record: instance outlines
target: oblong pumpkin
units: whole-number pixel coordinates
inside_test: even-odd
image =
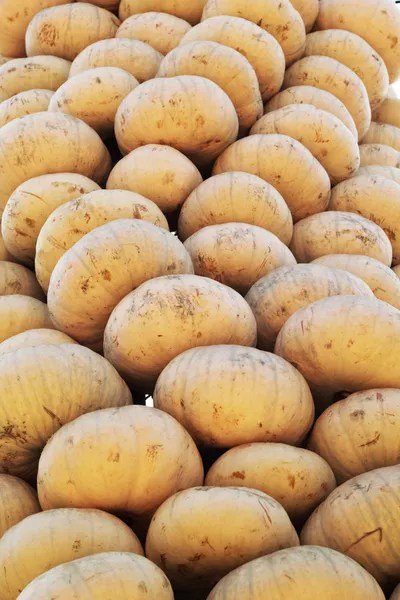
[[[324,56],[309,56],[298,61],[287,70],[284,79],[284,88],[301,85],[309,85],[333,93],[347,108],[354,120],[360,140],[365,135],[371,125],[371,110],[367,91],[361,79],[350,69],[335,59]]]
[[[306,32],[311,31],[318,15],[319,9],[319,0],[291,0],[291,3],[294,7],[300,14],[302,18],[306,28]]]
[[[329,211],[313,215],[299,222],[295,225],[290,249],[299,263],[312,261],[327,254],[352,254],[363,255],[377,259],[387,266],[391,266],[392,260],[392,247],[389,239],[383,230],[375,223],[360,215],[341,211]]]
[[[359,146],[361,167],[373,165],[377,165],[388,166],[398,168],[400,167],[400,152],[389,146],[384,144],[364,143]]]
[[[161,12],[142,12],[131,16],[123,21],[116,34],[116,38],[124,38],[141,41],[149,45],[162,55],[165,55],[178,46],[185,34],[191,29],[191,25],[186,21],[173,15]]]
[[[46,304],[35,298],[26,295],[14,294],[15,295],[0,296],[0,343],[15,335],[30,329],[39,328],[54,328],[53,324],[50,318],[49,312]]]
[[[189,255],[180,241],[167,231],[147,222],[135,219],[118,219],[95,229],[84,236],[62,256],[52,272],[48,292],[48,304],[51,316],[58,329],[70,335],[79,341],[101,349],[104,329],[113,309],[131,291],[150,279],[170,274],[193,273],[193,266]]]
[[[357,475],[379,468],[398,464],[398,458],[400,454],[400,389],[384,389],[380,388],[355,393],[329,407],[317,420],[307,446],[326,460],[333,470],[339,483],[345,481]]]
[[[43,89],[32,89],[18,94],[0,103],[0,128],[15,119],[19,117],[47,110],[53,93],[52,91]]]
[[[8,531],[0,540],[0,563],[3,575],[0,585],[1,596],[6,600],[15,600],[21,591],[38,576],[57,566],[86,556],[109,551],[131,552],[137,554],[143,554],[143,550],[138,539],[131,529],[119,519],[102,511],[96,510],[62,509],[38,513],[27,518]]]
[[[30,22],[26,31],[25,42],[27,56],[46,55],[57,56],[72,61],[84,48],[97,41],[108,38],[114,38],[121,21],[110,12],[104,9],[85,2],[77,2],[48,8],[39,12]]]
[[[263,106],[257,76],[249,61],[241,54],[230,47],[211,41],[197,41],[186,43],[175,48],[162,61],[156,77],[171,77],[187,75],[203,77],[212,81],[224,91],[233,103],[238,117],[240,127],[247,129],[251,127],[263,113]]]
[[[132,218],[146,221],[164,229],[169,230],[167,221],[160,209],[152,202],[137,193],[121,190],[99,190],[81,196],[77,199],[64,203],[51,214],[43,226],[38,237],[36,248],[35,269],[38,280],[43,289],[47,292],[51,275],[58,261],[69,249],[85,235],[94,229],[114,220]]]
[[[343,29],[359,35],[368,42],[383,59],[389,72],[391,82],[397,80],[400,74],[400,17],[398,9],[391,0],[366,0],[361,7],[361,12],[357,0],[321,0],[319,13],[316,24],[318,29]],[[373,27],[365,27],[366,23],[372,23]]]
[[[82,120],[95,130],[103,138],[113,137],[115,116],[121,102],[140,83],[131,74],[124,70],[116,67],[99,67],[70,77],[55,93],[49,104],[48,111],[53,112],[60,112],[69,114]]]
[[[91,600],[95,597],[104,597],[104,589],[110,589],[116,594],[119,600],[130,600],[134,597],[138,598],[144,593],[150,593],[159,600],[174,600],[173,592],[168,580],[160,569],[150,561],[138,554],[128,553],[107,552],[72,561],[54,568],[34,580],[25,588],[20,596],[20,600],[31,600],[39,597],[43,600],[50,600],[55,597],[61,600],[67,600],[71,593],[81,600]]]
[[[154,405],[175,417],[201,446],[227,448],[254,442],[279,442],[296,445],[300,443],[312,425],[314,414],[313,400],[304,378],[287,362],[272,354],[253,349],[230,344],[191,349],[178,356],[167,365],[159,376],[153,395]]]
[[[323,501],[336,486],[335,477],[328,463],[317,454],[301,448],[279,443],[252,443],[230,449],[213,464],[207,474],[205,485],[221,487],[232,486],[243,486],[261,491],[269,495],[279,502],[287,512],[292,522],[302,520],[310,515],[314,508]]]
[[[123,69],[129,73],[141,83],[149,79],[155,77],[162,59],[162,55],[155,50],[151,46],[140,41],[122,38],[110,38],[112,39],[101,40],[90,45],[80,52],[71,65],[69,76],[71,77],[88,70],[101,67],[115,67]]]
[[[213,170],[213,175],[231,171],[244,171],[258,176],[275,187],[285,200],[291,212],[295,222],[309,215],[324,211],[329,201],[330,191],[330,184],[329,177],[325,170],[320,164],[304,146],[290,137],[278,134],[266,135],[259,134],[247,137],[237,141],[224,151],[215,164]]]
[[[24,481],[16,477],[4,474],[0,474],[0,540],[6,531],[30,515],[40,512],[41,508],[36,493],[32,487]]]
[[[213,82],[202,77],[186,76],[154,79],[141,84],[127,96],[118,109],[115,122],[115,132],[120,151],[125,154],[143,145],[157,143],[169,145],[185,154],[196,163],[203,164],[210,163],[229,145],[236,140],[238,132],[238,120],[234,106],[228,96]]]
[[[151,200],[165,213],[173,212],[181,206],[190,194],[203,180],[201,174],[195,166],[184,154],[169,146],[153,144],[148,144],[131,152],[117,163],[112,170],[108,179],[106,186],[109,190],[119,189],[132,191],[142,195]]]
[[[192,191],[183,205],[179,216],[178,227],[180,239],[185,240],[192,235],[206,226],[235,222],[246,223],[264,228],[277,236],[284,244],[289,245],[293,230],[293,222],[291,214],[287,205],[277,190],[261,178],[248,173],[238,171],[222,173],[207,179]]]
[[[397,581],[400,575],[400,505],[398,501],[400,488],[400,465],[377,469],[357,476],[340,485],[313,513],[302,530],[301,535],[302,544],[314,544],[333,548],[355,560],[374,576],[377,581],[382,584]]]
[[[152,390],[160,373],[175,356],[193,347],[226,343],[254,346],[256,342],[256,326],[254,317],[249,306],[237,292],[216,281],[194,275],[159,277],[145,283],[125,297],[114,310],[107,324],[104,337],[104,352],[109,361],[135,385]],[[157,323],[157,327],[151,328],[148,323]],[[132,342],[136,348],[132,353]]]
[[[400,387],[400,373],[398,367],[400,356],[400,312],[388,304],[379,300],[358,296],[336,296],[317,301],[293,314],[284,325],[277,339],[275,352],[296,366],[310,384],[334,393],[344,391],[349,392],[382,387]]]
[[[355,213],[363,216],[378,224],[387,235],[391,243],[393,251],[393,264],[400,264],[400,184],[385,178],[377,176],[358,176],[338,184],[332,191],[329,206],[329,210]]]
[[[381,177],[385,177],[400,184],[400,168],[378,165],[367,165],[369,166],[364,166],[359,169],[356,176],[367,175],[373,175]]]
[[[207,0],[193,0],[189,3],[183,3],[179,0],[121,0],[119,8],[119,18],[123,21],[132,15],[139,13],[143,13],[151,11],[158,11],[173,15],[186,20],[191,24],[197,24],[200,20],[203,8]]]
[[[341,120],[357,139],[358,133],[353,118],[343,102],[332,93],[328,91],[307,85],[298,85],[283,90],[274,96],[265,106],[265,114],[291,104],[307,104],[312,105],[319,109],[329,112]]]
[[[288,0],[253,0],[250,4],[244,0],[209,0],[204,8],[201,21],[203,21],[211,17],[222,15],[226,15],[242,17],[257,24],[271,34],[279,43],[284,53],[287,65],[291,64],[302,56],[305,46],[305,37],[306,35],[304,23],[300,15]]]
[[[191,236],[185,241],[184,245],[192,260],[195,274],[217,280],[245,295],[252,285],[262,277],[281,266],[296,264],[296,260],[290,250],[272,233],[254,225],[235,222],[205,227]]]
[[[379,54],[360,36],[339,28],[313,32],[307,36],[306,41],[305,56],[327,56],[336,60],[351,69],[361,80],[365,86],[368,94],[371,110],[380,105],[387,96],[389,89],[389,75],[385,63]]]
[[[26,347],[34,347],[42,345],[76,344],[77,342],[62,332],[56,330],[44,328],[40,328],[36,329],[32,329],[15,335],[0,343],[0,355],[6,354]]]
[[[175,492],[202,484],[204,475],[202,460],[194,442],[186,431],[177,421],[167,414],[154,408],[139,406],[132,406],[122,408],[97,411],[84,415],[61,429],[46,446],[40,458],[38,477],[38,490],[41,506],[45,509],[61,507],[98,508],[109,511],[139,516],[151,516],[158,507]],[[71,478],[76,482],[72,490],[68,483]]]
[[[55,91],[67,80],[71,66],[70,62],[61,58],[53,56],[37,56],[29,58],[22,58],[11,60],[0,67],[0,101],[4,101],[22,92],[27,92],[33,89],[43,89]]]
[[[400,128],[389,124],[377,122],[371,122],[370,127],[362,139],[363,143],[384,144],[393,148],[398,151],[400,151]]]
[[[52,212],[59,206],[84,194],[100,189],[99,185],[87,177],[76,173],[57,173],[49,175],[47,174],[29,179],[20,185],[12,194],[8,200],[3,214],[1,226],[3,239],[10,252],[24,264],[33,265],[35,257],[37,240],[42,227]]]
[[[359,295],[373,297],[372,292],[367,284],[357,277],[351,274],[335,268],[328,268],[321,265],[308,265],[301,264],[293,266],[283,266],[271,272],[253,285],[246,296],[246,300],[249,304],[257,321],[257,347],[266,350],[273,350],[276,339],[280,331],[290,316],[300,309],[316,301],[327,297],[339,295]]]
[[[286,135],[302,143],[325,168],[333,184],[340,182],[354,175],[360,166],[360,156],[357,141],[348,128],[337,118],[329,112],[319,109],[309,104],[292,104],[268,113],[259,119],[252,127],[250,134],[281,134]]]
[[[400,120],[399,116],[400,108],[400,98],[397,98],[394,94],[393,96],[390,89],[389,94],[387,98],[373,111],[372,117],[374,122],[379,122],[384,123],[400,128]]]
[[[146,540],[146,556],[163,569],[173,585],[187,590],[203,588],[208,589],[222,577],[235,568],[252,559],[275,551],[280,548],[298,546],[298,538],[295,530],[282,506],[267,494],[247,488],[225,487],[203,487],[179,492],[167,500],[158,510],[152,519]],[[182,545],[180,532],[183,528],[187,533],[186,543]],[[233,516],[239,514],[241,518],[232,522]],[[230,523],[231,527],[226,527],[226,523]]]
[[[43,300],[44,296],[43,292],[34,274],[30,270],[23,266],[9,261],[0,261],[0,296],[6,296],[15,294],[19,294],[25,296],[30,296],[39,300]]]
[[[258,79],[260,93],[264,102],[276,94],[282,86],[285,68],[285,57],[279,44],[274,37],[255,23],[240,17],[221,15],[209,18],[191,29],[185,34],[180,42],[180,45],[197,41],[213,41],[232,48],[244,55],[255,71]]]
[[[111,166],[110,154],[98,135],[85,123],[69,115],[58,113],[42,112],[19,118],[0,129],[0,209],[4,208],[10,196],[19,185],[31,178],[50,173],[63,173],[67,172],[78,173],[90,178],[96,182],[102,182],[108,174]],[[12,170],[8,165],[15,165]]]
[[[354,561],[340,553],[327,548],[312,546],[300,547],[281,550],[272,554],[252,561],[237,569],[222,579],[212,591],[207,600],[252,600],[254,596],[254,589],[259,589],[272,598],[275,596],[281,600],[302,600],[307,598],[329,598],[329,600],[342,600],[347,594],[354,600],[384,600],[383,592],[373,577],[364,569]]]
[[[24,347],[0,357],[0,387],[3,400],[0,409],[0,426],[2,433],[0,440],[0,470],[29,479],[36,476],[38,460],[42,449],[46,442],[61,426],[86,412],[131,404],[132,398],[127,386],[114,369],[105,359],[88,349],[75,344],[64,344],[60,345],[42,345],[35,347]],[[45,370],[43,365],[49,365]]]
[[[342,269],[351,273],[362,280],[369,286],[376,297],[400,310],[400,282],[393,271],[381,262],[371,257],[361,255],[339,254],[321,256],[312,262],[321,265],[336,269]]]

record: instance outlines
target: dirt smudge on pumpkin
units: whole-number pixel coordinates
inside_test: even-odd
[[[246,479],[245,478],[245,473],[242,471],[236,471],[232,473],[232,477],[242,480]]]

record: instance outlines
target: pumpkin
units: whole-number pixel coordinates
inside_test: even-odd
[[[299,12],[302,18],[306,28],[306,32],[311,31],[317,17],[319,10],[319,0],[291,0],[291,3],[295,9]]]
[[[167,221],[163,214],[154,203],[136,193],[122,190],[99,190],[81,196],[75,200],[64,203],[50,215],[41,230],[37,240],[35,266],[36,276],[43,289],[47,292],[51,275],[57,263],[64,254],[86,234],[104,224],[114,220],[132,218],[147,221],[164,229],[169,230]]]
[[[23,266],[9,261],[0,261],[0,296],[7,296],[15,294],[19,294],[25,296],[30,296],[39,300],[43,300],[44,296],[43,292],[34,275],[30,270]]]
[[[372,122],[369,129],[366,133],[363,138],[363,143],[384,144],[393,148],[397,151],[400,151],[400,128],[389,124],[377,122]]]
[[[170,14],[159,12],[142,12],[139,14],[132,15],[123,22],[116,33],[116,38],[123,38],[141,41],[149,45],[162,55],[165,55],[178,46],[181,40],[187,32],[191,29],[191,25],[185,20]]]
[[[273,234],[259,227],[242,223],[225,223],[227,224],[209,226],[202,229],[187,239],[184,245],[192,260],[195,274],[217,280],[245,295],[252,285],[262,277],[280,266],[296,264],[296,260],[290,250]]]
[[[26,347],[34,347],[42,345],[74,344],[77,344],[77,342],[62,332],[56,330],[43,328],[39,328],[37,329],[32,329],[15,335],[0,343],[0,356],[20,349]]]
[[[400,165],[400,152],[389,146],[384,144],[364,143],[359,146],[360,156],[360,163],[362,167],[373,165],[378,165],[398,168]]]
[[[18,294],[0,296],[0,342],[2,342],[10,337],[30,329],[39,328],[53,328],[47,306],[42,301],[30,296]]]
[[[69,61],[53,56],[37,56],[29,58],[21,58],[8,61],[0,67],[0,101],[2,102],[13,97],[18,94],[24,92],[29,92],[33,89],[44,89],[52,91],[56,90],[67,80],[71,65]]]
[[[246,346],[254,346],[256,342],[256,323],[250,307],[238,293],[226,286],[213,280],[194,275],[171,275],[153,279],[143,284],[124,298],[113,311],[107,324],[104,336],[104,352],[107,359],[136,386],[149,390],[153,388],[160,373],[172,359],[186,350],[194,347],[228,343]],[[136,349],[133,353],[132,341]]]
[[[186,590],[203,588],[208,589],[222,577],[237,567],[253,559],[273,552],[283,547],[298,546],[298,538],[295,530],[282,506],[271,497],[259,491],[243,487],[199,487],[179,492],[164,502],[155,514],[150,524],[146,540],[146,556],[164,571],[174,586]],[[185,544],[182,544],[182,531],[186,531]]]
[[[42,227],[53,211],[61,205],[86,193],[100,189],[97,183],[85,176],[75,173],[57,173],[42,175],[29,179],[17,187],[8,200],[4,211],[1,225],[4,242],[11,253],[22,262],[30,266],[34,264],[37,240]]]
[[[390,241],[383,229],[368,219],[360,215],[347,212],[333,210],[313,215],[297,223],[294,228],[293,236],[290,248],[298,262],[310,262],[322,256],[329,254],[352,254],[363,255],[377,259],[387,266],[392,264],[392,249]]]
[[[374,122],[379,122],[388,124],[399,128],[400,126],[399,110],[400,106],[400,100],[389,88],[389,93],[386,99],[373,111],[372,116]]]
[[[329,407],[317,420],[307,446],[326,460],[331,467],[339,483],[366,472],[379,468],[398,464],[400,449],[399,431],[400,427],[400,389],[373,389],[355,393]]]
[[[272,351],[278,334],[290,316],[300,309],[316,301],[327,297],[339,295],[357,295],[373,297],[372,291],[367,284],[357,277],[351,274],[335,268],[330,268],[315,264],[309,265],[300,264],[293,266],[283,266],[274,270],[264,277],[258,280],[251,288],[246,296],[246,300],[249,304],[256,318],[258,335],[257,346],[262,349]]]
[[[399,600],[400,596],[400,585],[398,586],[397,586],[393,593],[390,597],[390,600]]]
[[[393,272],[397,275],[395,276],[400,277],[400,265],[398,265],[393,267]]]
[[[143,145],[157,143],[164,145],[169,145],[185,154],[196,163],[201,164],[210,163],[229,145],[236,140],[238,132],[238,120],[234,106],[227,94],[213,82],[202,77],[186,75],[176,77],[158,78],[142,83],[125,98],[117,112],[115,122],[115,132],[118,144],[123,155]]]
[[[40,459],[38,477],[38,493],[42,508],[47,509],[65,506],[83,508],[98,508],[109,511],[139,516],[150,515],[168,498],[177,491],[202,484],[204,475],[201,457],[191,437],[177,421],[167,414],[154,408],[139,406],[131,406],[122,408],[97,411],[87,414],[64,426],[52,438],[45,448]],[[73,488],[67,483],[71,478],[75,483]]]
[[[13,262],[14,261],[14,257],[9,253],[4,243],[4,241],[1,234],[1,227],[0,230],[0,260],[3,261]]]
[[[0,474],[0,538],[12,527],[30,515],[40,512],[41,508],[38,501],[36,492],[29,484],[16,477],[4,474]]]
[[[295,445],[301,443],[313,423],[314,409],[312,397],[304,378],[289,363],[274,355],[255,349],[229,344],[190,349],[173,359],[160,374],[153,395],[155,407],[167,412],[178,420],[189,432],[198,444],[204,447],[230,448],[253,442],[279,442]]]
[[[0,128],[15,119],[19,117],[47,110],[50,100],[53,95],[53,92],[49,90],[39,89],[34,89],[22,92],[0,103]]]
[[[203,8],[207,0],[193,0],[189,3],[183,3],[179,0],[121,0],[119,8],[119,18],[123,21],[132,15],[140,13],[145,13],[151,11],[158,11],[173,15],[186,20],[192,25],[198,23],[200,20]]]
[[[309,104],[292,104],[266,114],[253,125],[250,134],[281,134],[286,135],[302,143],[324,167],[330,177],[332,183],[337,183],[354,175],[360,166],[360,156],[357,141],[351,132],[337,117],[326,111],[317,108]]]
[[[330,184],[329,177],[325,170],[306,148],[299,142],[290,137],[279,134],[266,135],[258,134],[239,140],[226,149],[215,163],[213,170],[214,175],[232,171],[242,171],[258,176],[273,186],[282,195],[288,206],[295,222],[309,215],[324,211],[329,201],[330,191]]]
[[[3,575],[0,584],[1,597],[5,600],[15,600],[23,589],[38,576],[57,566],[86,556],[109,551],[132,552],[136,554],[143,554],[143,550],[138,539],[131,529],[118,518],[98,510],[61,509],[42,512],[28,517],[9,530],[0,540],[0,564]]]
[[[260,91],[263,101],[267,100],[276,94],[282,86],[285,68],[285,57],[279,44],[274,37],[255,23],[239,17],[221,15],[209,18],[189,30],[180,41],[181,45],[198,41],[211,41],[219,43],[238,51],[248,60],[257,75]]]
[[[372,175],[386,178],[396,182],[400,184],[400,168],[393,167],[384,165],[384,166],[375,164],[361,167],[356,174],[356,176],[367,175]]]
[[[29,480],[36,476],[37,466],[40,453],[47,440],[63,425],[86,412],[103,408],[125,406],[133,401],[127,386],[114,369],[104,358],[88,349],[75,344],[26,346],[0,357],[0,387],[3,400],[0,409],[0,471],[20,476]],[[45,370],[42,365],[50,365]]]
[[[234,222],[254,225],[267,230],[279,238],[284,244],[289,245],[293,230],[293,222],[291,214],[287,205],[277,190],[271,185],[259,177],[248,173],[238,171],[222,173],[207,179],[192,191],[184,203],[179,216],[178,227],[180,239],[185,240],[203,228],[208,226]]]
[[[384,584],[398,580],[400,575],[400,506],[398,501],[400,484],[400,465],[377,469],[357,476],[342,484],[317,508],[306,523],[301,533],[301,543],[330,547],[354,559],[376,578],[379,583]]]
[[[360,140],[365,135],[371,125],[371,110],[367,91],[361,79],[350,69],[335,59],[325,56],[308,56],[298,61],[287,70],[284,79],[284,88],[301,85],[313,86],[332,93],[345,105],[354,120]]]

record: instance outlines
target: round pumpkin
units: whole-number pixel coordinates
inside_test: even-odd
[[[52,321],[51,321],[47,305],[41,301],[33,297],[19,294],[8,295],[0,296],[0,343],[15,335],[30,329],[39,328],[54,328]]]
[[[141,12],[138,14],[132,15],[123,22],[116,33],[116,38],[124,38],[141,41],[149,45],[162,55],[165,55],[178,46],[185,34],[191,29],[191,25],[186,21],[173,15],[161,12]]]
[[[41,511],[36,492],[29,484],[16,477],[4,474],[0,474],[0,541],[5,532],[27,517]]]
[[[396,127],[400,127],[399,108],[400,110],[400,100],[389,88],[389,93],[387,98],[374,110],[372,115],[373,121],[378,122],[385,123]]]
[[[197,24],[200,20],[203,8],[207,0],[193,0],[189,3],[183,3],[179,0],[121,0],[119,8],[119,16],[121,20],[125,20],[132,15],[152,11],[158,11],[173,15],[186,20],[191,24]]]
[[[373,165],[378,165],[399,168],[400,164],[400,152],[389,146],[384,144],[364,143],[359,146],[361,167]]]
[[[396,182],[400,184],[400,168],[389,166],[376,165],[361,166],[355,176],[368,175],[373,175],[386,178]]]
[[[71,66],[70,62],[61,58],[53,56],[34,56],[36,57],[14,59],[7,62],[0,67],[0,78],[1,82],[0,91],[0,101],[2,102],[13,97],[18,94],[24,92],[28,92],[33,89],[42,89],[55,91],[67,80]]]
[[[23,266],[9,261],[0,261],[0,296],[7,296],[17,294],[25,296],[30,296],[39,300],[44,300],[44,294],[35,276],[30,270]]]
[[[400,151],[400,128],[389,124],[377,122],[372,122],[368,130],[362,139],[363,143],[384,144],[391,147],[397,151]]]
[[[47,110],[53,93],[52,91],[43,89],[32,89],[18,94],[0,103],[0,127],[1,127],[19,117]]]
[[[0,355],[6,354],[26,347],[34,347],[44,345],[75,344],[77,344],[77,342],[62,332],[56,330],[43,328],[39,328],[26,331],[15,335],[0,343]]]

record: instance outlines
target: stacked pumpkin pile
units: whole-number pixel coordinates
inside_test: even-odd
[[[2,0],[0,8],[0,186],[0,600],[173,600],[329,600],[400,599],[400,514],[400,102],[391,86],[400,76],[400,12],[393,0],[102,0],[66,3],[62,0]]]

